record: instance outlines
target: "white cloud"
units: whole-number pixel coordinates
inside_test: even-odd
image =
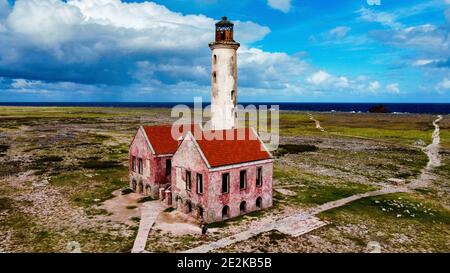
[[[210,57],[206,45],[214,39],[213,31],[215,20],[202,15],[184,15],[171,11],[164,6],[149,2],[139,3],[127,3],[116,0],[70,0],[66,2],[55,0],[17,0],[8,19],[7,29],[9,37],[17,37],[15,42],[0,44],[0,68],[8,67],[4,62],[12,57],[11,63],[20,63],[19,57],[23,58],[26,69],[15,78],[33,78],[35,81],[19,79],[13,81],[10,87],[18,92],[38,92],[46,89],[52,94],[72,90],[83,90],[88,93],[103,92],[107,89],[119,97],[122,91],[126,99],[140,99],[131,96],[140,92],[148,94],[159,94],[155,98],[166,100],[186,100],[195,95],[209,96],[210,84]],[[251,47],[247,44],[260,39],[269,33],[270,29],[251,22],[242,22],[236,21],[236,41],[243,43],[239,51],[239,87],[241,98],[251,94],[265,94],[278,98],[282,96],[294,96],[302,93],[317,97],[327,92],[358,91],[367,89],[369,78],[350,78],[343,75],[333,75],[322,69],[313,67],[299,56],[291,56],[282,52],[268,52]],[[110,78],[128,78],[122,89],[109,82]],[[335,35],[344,37],[349,30],[342,27],[331,32]],[[48,52],[52,53],[58,61],[46,56]],[[30,76],[29,67],[33,67],[33,75]],[[20,66],[14,66],[15,73],[19,70]],[[50,74],[53,82],[47,82]],[[61,74],[65,77],[54,79]]]
[[[340,78],[339,76],[335,82],[335,86],[339,88],[346,88],[350,87],[350,82],[347,77],[341,76]]]
[[[267,2],[270,7],[274,9],[279,10],[285,13],[289,12],[291,8],[291,1],[293,0],[268,0],[268,2]]]
[[[350,27],[342,26],[337,26],[329,31],[329,37],[332,38],[344,38],[348,33],[351,29]]]
[[[385,12],[381,12],[375,11],[371,9],[365,8],[364,7],[359,10],[356,12],[360,15],[359,19],[363,21],[370,22],[375,22],[380,24],[386,26],[394,28],[398,28],[402,26],[401,24],[397,22],[397,17],[393,14]]]
[[[425,66],[434,62],[434,60],[428,59],[418,59],[420,60],[416,60],[413,64],[413,66]]]
[[[307,63],[295,57],[289,56],[288,54],[279,52],[267,52],[254,48],[248,48],[244,46],[238,51],[239,65],[239,85],[247,87],[253,86],[263,88],[285,89],[289,85],[299,84],[299,80],[309,67]]]
[[[105,41],[92,44],[92,50],[104,50],[111,47],[136,50],[173,49],[185,50],[202,47],[213,40],[214,19],[201,15],[185,15],[171,11],[164,6],[152,2],[134,3],[128,3],[117,0],[104,0],[100,1],[82,0],[70,0],[66,2],[58,0],[17,0],[8,19],[8,24],[14,32],[20,33],[28,36],[37,44],[56,47],[65,42],[76,41],[89,41],[96,40],[100,37]],[[250,22],[235,22],[241,27],[237,29],[236,37],[240,38],[241,43],[250,43],[264,37],[270,30],[266,27]]]
[[[255,23],[249,21],[247,22],[236,21],[235,24],[236,33],[235,34],[235,40],[240,42],[243,43],[249,43],[254,42],[260,40],[270,33],[270,29],[269,28],[265,26],[261,26]]]
[[[78,94],[94,94],[100,92],[106,86],[96,86],[92,85],[80,84],[72,82],[47,82],[38,80],[16,79],[12,79],[10,84],[2,90],[14,94],[42,95],[53,98],[68,96],[68,92],[74,92]]]
[[[319,70],[310,76],[306,78],[306,82],[315,86],[320,86],[324,88],[328,88],[345,89],[352,88],[351,84],[353,82],[346,77],[344,76],[336,76],[332,75],[325,71],[321,70]]]
[[[439,90],[446,90],[450,89],[450,79],[446,78],[443,79],[443,80],[436,85],[436,89]]]
[[[326,72],[322,70],[321,70],[308,77],[307,80],[308,82],[315,85],[319,85],[324,83],[325,82],[329,79],[330,79],[331,75]]]
[[[400,91],[399,84],[397,83],[392,83],[394,84],[390,84],[386,86],[387,91],[391,92],[389,93],[393,93],[397,94],[401,92]]]
[[[15,88],[27,88],[35,86],[38,86],[42,84],[42,81],[37,81],[22,79],[14,79],[11,84],[12,87]]]
[[[379,82],[377,81],[372,81],[374,82],[370,82],[367,88],[368,90],[369,91],[374,92],[378,90],[381,86]]]
[[[448,41],[448,32],[445,28],[441,28],[430,24],[421,25],[400,29],[384,31],[374,31],[369,34],[370,36],[387,44],[396,46],[402,48],[420,50],[422,54],[430,59],[439,58],[447,58],[448,54],[450,54],[450,44]]]

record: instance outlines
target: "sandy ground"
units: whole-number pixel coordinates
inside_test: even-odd
[[[121,194],[121,190],[117,190],[113,192],[114,197],[106,201],[99,207],[108,211],[108,215],[104,216],[99,216],[104,220],[109,221],[108,220],[120,223],[125,223],[129,225],[133,225],[136,223],[131,219],[140,217],[139,209],[141,208],[142,204],[137,201],[142,198],[142,194],[131,193],[124,195]]]
[[[161,213],[155,223],[154,228],[161,231],[175,235],[185,235],[190,234],[194,235],[197,234],[201,234],[201,230],[199,226],[199,221],[196,219],[178,211],[173,211],[169,213],[165,212]]]

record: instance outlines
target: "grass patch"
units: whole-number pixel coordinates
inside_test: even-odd
[[[363,193],[377,189],[377,187],[354,183],[348,183],[340,185],[308,185],[304,187],[295,188],[291,189],[297,193],[297,195],[290,197],[286,197],[286,199],[294,203],[299,204],[316,204],[318,205],[337,200],[345,198],[353,195]]]
[[[7,197],[0,197],[0,212],[6,210],[8,210],[12,208],[12,199]]]
[[[92,160],[86,160],[85,162],[84,160],[81,164],[82,167],[88,169],[94,169],[98,170],[103,169],[108,169],[117,168],[123,166],[119,163],[121,162],[114,161],[110,161]]]
[[[140,198],[137,202],[140,203],[144,203],[149,201],[153,201],[157,199],[155,199],[150,196],[148,196]]]
[[[275,152],[274,154],[277,156],[282,156],[286,154],[297,154],[307,152],[314,152],[318,150],[318,147],[313,145],[304,145],[290,144],[287,144],[283,145],[279,145],[279,147]]]
[[[40,157],[35,160],[36,163],[58,162],[60,162],[64,160],[64,158],[59,156],[46,156],[44,157]]]
[[[133,190],[129,188],[126,188],[122,190],[121,193],[122,195],[126,195],[130,194],[134,192]]]
[[[384,219],[389,218],[390,220],[403,221],[409,220],[424,223],[437,223],[449,225],[450,223],[450,211],[447,210],[438,203],[413,194],[403,193],[395,193],[382,196],[366,198],[353,202],[345,206],[321,213],[319,216],[331,220],[339,217],[340,212],[349,212],[357,214],[361,214],[369,216],[374,219]]]
[[[115,190],[122,188],[127,184],[126,179],[128,172],[127,168],[123,168],[114,169],[98,170],[95,176],[90,177],[86,177],[83,172],[78,171],[56,175],[49,180],[51,184],[58,187],[63,188],[62,192],[66,193],[71,201],[81,207],[85,208],[86,212],[92,214],[97,214],[93,207],[93,206],[105,201],[113,197],[112,192]]]
[[[129,219],[132,221],[138,223],[140,222],[140,217],[133,217]]]
[[[9,145],[5,145],[1,144],[0,147],[0,156],[5,155],[10,146]]]
[[[450,247],[448,244],[450,237],[448,232],[450,225],[450,211],[441,205],[438,199],[432,199],[420,193],[397,193],[358,200],[341,207],[321,213],[319,217],[332,222],[335,226],[364,225],[364,232],[368,238],[362,237],[355,234],[360,239],[364,239],[366,242],[374,238],[381,243],[389,248],[388,252],[450,252]],[[408,235],[409,240],[398,244],[396,237],[400,234]],[[350,234],[344,232],[343,236],[347,236]]]
[[[279,240],[285,239],[289,236],[285,234],[278,231],[272,231],[268,233],[268,236],[271,242],[272,243],[273,243]]]
[[[170,207],[169,207],[165,209],[164,212],[169,213],[173,212],[175,209],[176,208]]]

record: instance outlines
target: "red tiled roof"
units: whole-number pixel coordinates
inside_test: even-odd
[[[216,167],[236,164],[262,160],[269,159],[271,158],[270,154],[264,149],[263,145],[251,129],[247,128],[243,129],[235,129],[220,131],[204,131],[201,139],[195,138],[199,146],[211,167]],[[214,140],[207,140],[212,138],[205,138],[205,134],[209,132],[220,134],[223,136],[222,140],[212,139]],[[234,138],[231,140],[226,140],[226,134],[234,134]],[[239,134],[246,137],[241,140],[238,139]]]
[[[143,126],[144,130],[156,154],[174,154],[178,147],[178,139],[174,139],[172,136],[172,125],[158,125],[154,126]],[[190,125],[188,131],[194,131],[195,126],[200,130],[201,130],[200,126],[192,124],[194,125]],[[184,134],[188,132],[183,132]]]

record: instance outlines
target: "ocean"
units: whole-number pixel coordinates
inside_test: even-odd
[[[279,105],[280,110],[312,111],[325,112],[368,112],[368,109],[374,106],[381,104],[385,106],[390,113],[416,113],[439,114],[450,114],[450,103],[240,103],[244,106],[252,104],[256,106],[263,105],[267,105],[269,109],[273,105]],[[188,103],[158,102],[143,102],[136,103],[138,102],[0,102],[0,106],[26,106],[43,107],[47,106],[74,107],[114,107],[137,108],[170,108],[179,104],[183,104],[193,108],[193,102]],[[210,103],[203,103],[204,107]]]

